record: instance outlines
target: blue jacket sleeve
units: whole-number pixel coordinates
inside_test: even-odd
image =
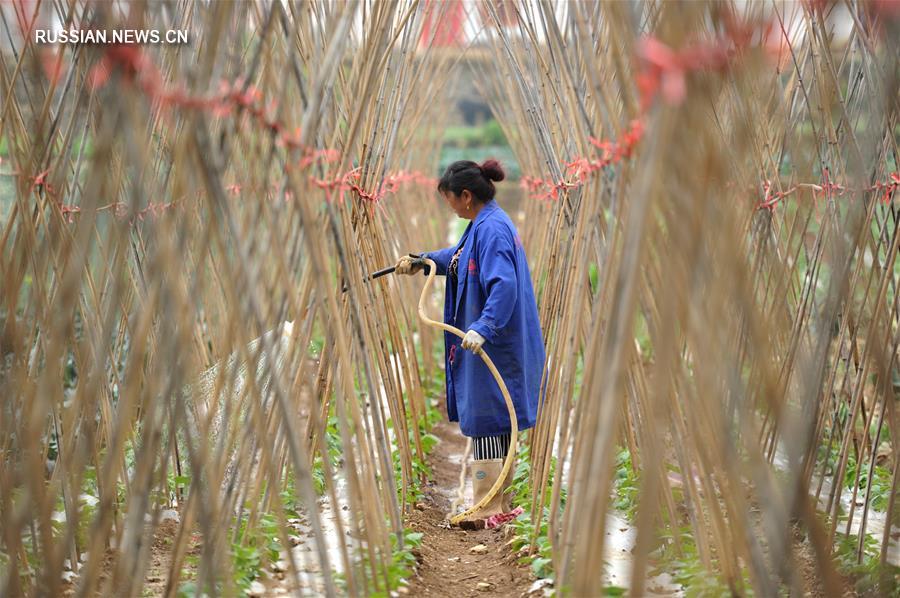
[[[516,305],[518,288],[515,247],[511,234],[505,230],[490,230],[478,240],[477,251],[479,267],[479,281],[485,291],[486,299],[481,315],[469,328],[479,333],[488,342],[492,342],[503,327],[508,323]]]
[[[420,255],[424,258],[429,258],[435,262],[437,269],[437,275],[445,276],[447,273],[447,268],[455,247],[450,247],[429,252],[425,252]]]

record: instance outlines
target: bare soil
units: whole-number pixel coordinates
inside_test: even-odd
[[[170,570],[173,553],[173,547],[178,531],[178,524],[172,520],[160,522],[154,534],[150,551],[150,561],[145,576],[145,580],[141,596],[164,596]],[[117,554],[114,550],[108,549],[101,567],[98,586],[93,595],[98,596],[114,595],[111,585]],[[69,579],[62,582],[62,596],[75,596],[77,592],[77,579]],[[200,550],[199,536],[192,536],[189,540],[187,554],[197,556]],[[183,563],[181,581],[191,578],[196,574],[196,567],[190,563]]]
[[[460,469],[457,457],[463,454],[466,442],[455,424],[440,422],[431,432],[442,441],[434,448],[429,458],[433,478],[426,489],[424,500],[407,516],[407,526],[424,534],[418,556],[419,564],[407,594],[415,596],[453,596],[457,598],[487,595],[509,597],[518,597],[526,594],[533,580],[530,569],[517,563],[517,557],[508,544],[512,537],[507,526],[493,530],[465,531],[456,528],[448,529],[442,525],[458,484]],[[478,545],[484,545],[488,550],[483,554],[472,554],[471,549]]]

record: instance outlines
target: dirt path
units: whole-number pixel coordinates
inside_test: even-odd
[[[420,562],[409,589],[409,594],[415,596],[452,596],[456,598],[486,595],[516,597],[526,594],[533,580],[528,568],[517,563],[517,557],[507,545],[511,537],[507,528],[469,532],[456,529],[448,529],[440,526],[456,492],[460,471],[460,460],[465,448],[465,440],[454,423],[441,422],[431,432],[441,440],[429,457],[433,479],[426,491],[422,510],[414,510],[408,517],[407,526],[424,534],[420,552]],[[473,554],[470,549],[478,545],[484,545],[488,550],[483,554]]]

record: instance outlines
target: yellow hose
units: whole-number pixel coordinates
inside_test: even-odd
[[[513,463],[516,447],[518,430],[516,413],[508,389],[490,357],[483,350],[479,349],[475,352],[481,357],[497,382],[504,397],[509,414],[511,425],[510,445],[500,475],[490,490],[480,501],[464,512],[450,518],[450,524],[456,525],[481,509],[488,503],[500,492]],[[459,329],[448,324],[430,319],[425,313],[424,307],[426,296],[436,274],[436,265],[430,258],[423,261],[429,266],[430,270],[419,300],[418,309],[418,314],[421,320],[429,325],[449,332],[463,339],[466,334]],[[448,377],[451,372],[447,372]],[[463,467],[467,466],[463,462]]]

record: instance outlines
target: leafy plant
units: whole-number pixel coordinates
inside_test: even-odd
[[[888,563],[882,564],[880,557],[880,545],[874,537],[868,535],[864,536],[862,557],[858,559],[858,544],[859,540],[857,536],[840,534],[836,537],[835,555],[839,569],[853,579],[858,592],[882,596],[900,597],[900,567]]]
[[[279,532],[280,528],[278,518],[272,513],[263,513],[260,517],[257,525],[252,529],[248,528],[246,519],[242,520],[238,537],[231,545],[230,550],[234,576],[234,584],[242,591],[248,590],[252,582],[259,578],[266,563],[276,561],[284,549],[281,543]]]
[[[640,482],[639,475],[633,466],[629,450],[622,447],[617,454],[616,463],[616,472],[614,482],[615,495],[614,500],[615,508],[625,514],[627,520],[633,520],[637,510]]]
[[[248,590],[252,582],[260,576],[262,569],[262,559],[258,548],[254,546],[243,546],[238,543],[232,544],[230,552],[234,569],[234,581],[238,588],[244,591]]]
[[[892,487],[891,472],[885,467],[877,465],[872,470],[872,482],[870,502],[871,508],[880,511],[886,511]],[[864,499],[869,479],[869,462],[858,464],[856,456],[851,452],[848,456],[844,479],[844,487],[850,490],[856,488],[860,497]],[[859,478],[857,483],[857,473],[859,469]]]
[[[406,528],[403,532],[403,544],[401,548],[398,544],[398,539],[396,535],[391,535],[392,552],[391,561],[387,569],[387,588],[381,587],[376,589],[374,580],[370,580],[370,585],[366,594],[379,598],[388,598],[394,590],[407,584],[408,579],[413,573],[417,562],[416,549],[422,544],[423,534]],[[362,562],[366,563],[368,557],[364,554],[361,558]]]
[[[545,506],[537,526],[533,520],[529,509],[508,524],[515,532],[511,545],[516,552],[524,552],[530,545],[534,537],[535,552],[519,557],[519,562],[530,566],[533,574],[539,579],[553,579],[552,545],[548,533],[549,507]],[[530,475],[530,456],[528,444],[522,443],[517,454],[517,462],[510,490],[513,504],[527,509],[532,501],[532,491]],[[549,504],[549,488],[544,505]],[[556,464],[551,462],[551,477]]]
[[[549,510],[545,508],[539,527],[535,543],[536,551],[532,554],[525,554],[519,558],[518,562],[530,566],[533,574],[540,579],[553,578],[552,557],[552,547],[547,532],[547,522]],[[511,526],[514,531],[514,535],[511,545],[514,550],[522,552],[529,547],[535,531],[535,526],[530,513],[526,511],[516,519],[506,525]]]
[[[733,595],[731,588],[719,577],[708,570],[701,560],[689,524],[676,529],[669,526],[660,532],[661,546],[653,553],[653,567],[650,575],[658,575],[665,571],[670,573],[674,581],[682,586],[685,596],[695,598]],[[744,587],[741,588],[741,595],[752,596],[752,590],[745,570]],[[680,552],[675,551],[674,535],[678,533]]]

